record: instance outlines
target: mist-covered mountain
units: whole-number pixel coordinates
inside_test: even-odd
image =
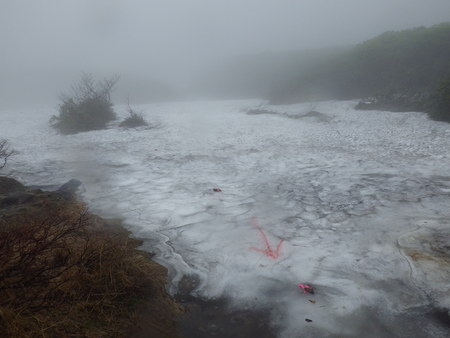
[[[374,96],[395,101],[401,101],[403,107],[396,107],[393,101],[390,107],[385,105],[383,109],[427,110],[430,103],[430,98],[443,79],[450,75],[450,23],[446,22],[427,28],[423,27],[399,31],[388,31],[374,38],[351,47],[332,48],[307,51],[297,51],[278,53],[264,53],[240,58],[220,69],[210,73],[210,83],[209,89],[212,94],[220,93],[225,97],[241,97],[262,96],[268,98],[272,104],[278,104],[335,99],[353,99]]]
[[[299,67],[295,79],[289,79],[283,84],[271,92],[270,98],[272,102],[282,103],[309,100],[334,99],[348,99],[376,95],[398,95],[402,94],[413,95],[420,93],[427,94],[433,92],[442,78],[450,74],[450,23],[444,23],[427,28],[423,27],[396,32],[392,31],[384,33],[377,37],[359,44],[352,48],[322,61],[311,63],[309,67]]]
[[[324,48],[311,50],[298,50],[279,52],[265,52],[238,56],[227,62],[218,64],[206,71],[206,75],[200,77],[197,87],[201,88],[202,92],[214,97],[227,98],[241,98],[264,97],[268,96],[275,88],[279,88],[293,82],[298,78],[299,74],[304,74],[312,67],[319,67],[350,49],[349,47]]]

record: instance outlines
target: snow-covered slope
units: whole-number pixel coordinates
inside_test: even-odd
[[[184,274],[197,276],[201,282],[195,292],[206,297],[228,296],[238,306],[271,308],[281,337],[444,337],[450,332],[426,312],[433,306],[450,307],[450,272],[445,250],[449,251],[450,205],[450,124],[429,121],[422,113],[362,112],[353,110],[354,102],[325,102],[273,107],[279,114],[247,115],[243,109],[258,106],[258,101],[225,101],[160,104],[139,107],[154,128],[123,130],[114,125],[106,130],[61,137],[48,127],[47,120],[55,111],[0,112],[0,137],[7,137],[18,153],[10,163],[11,174],[27,183],[44,185],[64,182],[73,177],[84,181],[83,197],[95,211],[105,216],[122,216],[136,236],[148,239],[146,246],[157,250],[157,260],[169,267],[174,293],[178,282]],[[310,282],[315,288],[315,295],[305,294],[296,284]],[[281,240],[279,255],[266,255],[268,244],[274,250]],[[124,107],[115,107],[120,114],[125,115]],[[313,110],[322,113],[304,115]]]

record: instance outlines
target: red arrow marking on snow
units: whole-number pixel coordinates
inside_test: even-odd
[[[280,256],[280,252],[282,244],[283,244],[284,240],[280,240],[275,250],[273,250],[264,231],[258,224],[255,217],[250,220],[252,224],[260,234],[265,246],[265,249],[261,249],[252,247],[249,249],[256,251],[264,253],[267,257],[274,259],[276,259]]]

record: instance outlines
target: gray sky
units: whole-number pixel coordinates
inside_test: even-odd
[[[375,36],[387,30],[395,30],[450,21],[450,0],[121,0],[0,0],[0,33],[1,53],[0,75],[4,80],[13,77],[21,81],[27,80],[27,76],[38,71],[61,73],[82,70],[109,73],[136,72],[142,74],[153,74],[160,77],[166,74],[185,76],[204,66],[232,55],[257,52],[315,48],[354,44]]]

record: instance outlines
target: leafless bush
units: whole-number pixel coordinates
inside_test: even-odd
[[[82,74],[80,80],[72,86],[72,94],[61,94],[60,97],[62,103],[59,108],[59,116],[52,116],[50,122],[52,126],[64,134],[72,134],[85,131],[96,130],[105,128],[106,124],[111,121],[117,119],[111,102],[110,93],[120,77],[116,76],[100,81],[95,81],[91,74]]]
[[[129,114],[129,116],[119,124],[119,127],[132,128],[138,127],[141,126],[148,126],[148,122],[143,117],[142,113],[138,112],[137,112],[131,108],[129,98],[127,98],[127,110]]]
[[[66,101],[67,99],[71,98],[78,102],[81,102],[90,99],[102,98],[109,102],[111,101],[110,93],[118,81],[120,77],[117,75],[115,75],[110,78],[106,78],[100,81],[96,82],[91,74],[87,73],[82,73],[80,80],[76,83],[71,86],[73,94],[72,96],[63,93],[60,97],[62,101]]]
[[[73,233],[84,231],[86,222],[85,216],[81,215],[77,220],[59,213],[55,213],[41,219],[37,218],[18,223],[0,223],[0,255],[3,259],[0,263],[0,306],[8,305],[14,307],[18,306],[37,311],[47,306],[57,290],[68,280],[62,277],[66,272],[78,265],[86,253],[88,246],[88,237],[74,237]]]
[[[14,151],[9,149],[9,145],[7,140],[5,139],[0,139],[0,169],[4,168],[7,163],[8,159],[14,154]]]
[[[149,295],[157,287],[154,280],[159,278],[155,272],[154,263],[145,258],[135,250],[137,243],[123,234],[114,235],[96,225],[92,215],[82,212],[56,210],[45,216],[34,216],[30,218],[0,219],[0,335],[17,337],[28,336],[119,336],[125,322],[134,315],[136,299],[143,298],[143,294]]]

